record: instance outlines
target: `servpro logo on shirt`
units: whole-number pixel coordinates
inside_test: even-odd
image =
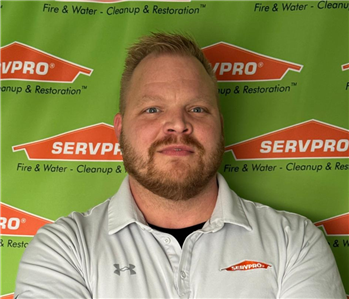
[[[47,138],[19,145],[13,146],[12,148],[14,152],[24,150],[29,160],[49,160],[72,161],[122,161],[122,156],[118,141],[115,135],[113,126],[103,123],[92,125]]]
[[[236,160],[251,160],[274,159],[302,159],[325,158],[349,158],[349,130],[316,120],[310,120],[305,122],[281,129],[234,144],[225,147],[225,152],[232,152]]]
[[[202,48],[205,55],[211,64],[214,72],[218,81],[223,82],[233,82],[240,81],[244,82],[255,81],[270,81],[281,80],[289,70],[299,72],[302,70],[302,65],[282,60],[264,55],[230,44],[223,42],[218,42],[218,43]]]
[[[319,227],[323,227],[324,231],[327,236],[348,236],[349,234],[349,213],[345,213],[345,214],[340,215],[330,218],[316,222],[314,224]]]
[[[342,71],[345,71],[349,69],[349,63],[345,64],[343,64],[342,67]]]
[[[16,41],[8,45],[1,47],[1,59],[0,64],[1,76],[1,80],[14,80],[29,81],[52,82],[72,83],[77,78],[79,74],[82,74],[90,76],[93,70],[68,61],[45,52],[35,48]]]
[[[34,236],[39,228],[44,225],[53,222],[53,221],[30,213],[12,206],[4,203],[0,203],[1,208],[0,225],[0,235],[7,236]]]
[[[226,268],[222,268],[221,271],[223,270],[230,271],[243,271],[259,269],[266,269],[272,266],[270,265],[262,262],[247,260],[245,260],[241,262],[233,265]]]

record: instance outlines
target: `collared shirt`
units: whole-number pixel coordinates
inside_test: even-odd
[[[346,298],[343,286],[331,251],[321,231],[314,226],[309,220],[296,214],[275,210],[264,205],[241,199],[230,189],[222,176],[218,174],[219,192],[215,208],[211,217],[201,229],[194,232],[187,237],[182,248],[172,236],[150,228],[131,195],[127,177],[116,195],[85,213],[74,213],[40,229],[24,253],[19,269],[15,294],[19,298],[176,298]]]

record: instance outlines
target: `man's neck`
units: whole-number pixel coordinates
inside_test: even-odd
[[[171,228],[182,228],[192,226],[206,221],[210,218],[216,203],[218,192],[217,179],[215,175],[203,190],[196,196],[188,200],[174,201],[156,195],[139,184],[134,178],[130,176],[129,179],[131,191],[136,203],[148,222],[158,227]]]

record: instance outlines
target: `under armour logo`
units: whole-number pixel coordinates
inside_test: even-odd
[[[135,267],[135,266],[131,264],[130,263],[128,267],[126,266],[122,268],[120,268],[119,264],[114,264],[114,267],[117,269],[113,272],[116,274],[120,276],[120,272],[122,271],[123,272],[128,270],[129,272],[130,270],[130,275],[133,275],[137,273],[133,270]]]

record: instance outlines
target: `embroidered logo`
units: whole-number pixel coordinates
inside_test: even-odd
[[[128,267],[126,266],[122,268],[120,268],[119,264],[114,264],[114,267],[117,269],[113,272],[116,274],[120,276],[120,273],[126,271],[130,271],[130,275],[133,275],[137,273],[133,270],[135,267],[135,266],[131,264],[130,263]]]
[[[268,267],[272,267],[271,265],[264,263],[256,261],[244,260],[244,261],[226,268],[222,268],[221,271],[225,270],[228,271],[242,271],[258,269],[267,269]]]

